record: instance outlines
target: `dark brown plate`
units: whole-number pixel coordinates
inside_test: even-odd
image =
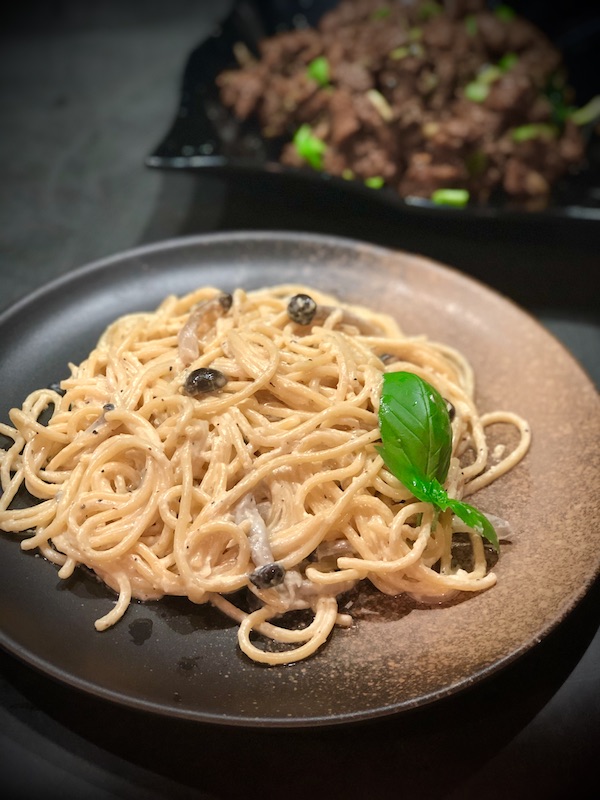
[[[0,644],[21,659],[71,686],[118,703],[160,714],[228,725],[287,727],[339,724],[383,716],[431,703],[492,675],[536,644],[569,613],[588,589],[600,569],[600,403],[595,388],[573,357],[527,313],[481,284],[452,269],[415,256],[333,237],[265,232],[210,235],[163,242],[121,254],[78,270],[39,290],[0,316],[0,419],[31,390],[66,376],[66,363],[83,359],[107,324],[121,313],[154,308],[167,293],[182,293],[202,284],[250,288],[290,281],[307,283],[396,315],[408,334],[422,333],[463,350],[476,369],[480,409],[509,408],[529,418],[533,432],[533,447],[521,466],[474,498],[477,505],[510,520],[516,540],[501,551],[496,588],[448,607],[418,608],[400,599],[377,602],[368,597],[353,629],[338,631],[311,660],[277,669],[253,664],[237,650],[235,626],[214,611],[179,598],[132,604],[124,619],[104,633],[96,633],[92,622],[111,607],[115,597],[83,572],[61,583],[52,564],[21,550],[12,535],[0,536]]]

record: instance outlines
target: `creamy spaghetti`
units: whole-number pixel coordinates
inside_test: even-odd
[[[451,515],[436,516],[430,503],[420,502],[387,470],[375,447],[380,438],[377,415],[383,371],[412,370],[433,385],[453,409],[451,465],[445,487],[451,497],[466,497],[510,470],[527,452],[530,434],[525,420],[510,412],[479,413],[475,405],[473,372],[461,353],[421,336],[405,336],[391,317],[357,306],[350,306],[307,286],[285,285],[248,292],[238,289],[228,296],[209,286],[182,297],[168,296],[155,312],[127,315],[110,325],[90,354],[57,389],[35,390],[0,428],[10,445],[0,452],[0,529],[25,534],[20,547],[39,550],[67,579],[80,564],[88,568],[118,594],[115,605],[94,624],[100,632],[115,624],[125,613],[132,597],[143,601],[176,594],[196,603],[211,603],[238,623],[238,645],[251,659],[273,665],[310,657],[327,639],[334,627],[353,624],[339,599],[364,579],[386,594],[408,593],[421,602],[442,602],[458,592],[477,592],[493,586],[497,577],[488,569],[482,538]],[[516,427],[518,442],[503,452],[488,445],[487,427],[500,422]],[[451,549],[457,533],[467,539],[471,549],[470,567],[457,566]],[[22,487],[40,502],[20,508],[15,496]],[[288,619],[304,609],[312,618],[290,626]]]

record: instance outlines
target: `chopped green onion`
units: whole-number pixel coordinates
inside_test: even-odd
[[[502,72],[499,67],[492,65],[488,65],[481,70],[477,76],[476,82],[481,83],[487,85],[491,84],[497,80],[502,76]]]
[[[466,86],[464,90],[464,94],[466,98],[473,102],[481,103],[485,101],[489,93],[489,85],[477,81],[473,81]]]
[[[372,13],[370,18],[375,21],[379,20],[384,19],[389,16],[391,12],[390,8],[386,6],[383,6],[377,9]]]
[[[326,57],[320,56],[310,62],[307,67],[307,72],[308,76],[317,82],[322,87],[326,86],[329,82],[330,76],[329,63]]]
[[[379,176],[374,176],[368,178],[364,180],[365,185],[370,188],[377,189],[382,188],[385,182],[383,177]]]
[[[307,124],[303,124],[296,132],[293,138],[293,142],[299,155],[315,169],[319,171],[323,169],[323,155],[326,149],[326,144],[320,139],[313,135],[311,127]]]
[[[417,27],[411,27],[408,32],[409,42],[416,42],[420,40],[423,36],[423,32],[421,28]]]
[[[571,120],[577,125],[584,125],[594,121],[600,118],[600,95],[596,95],[585,105],[580,108],[573,111],[570,116]]]
[[[503,72],[507,72],[516,64],[518,60],[518,56],[512,52],[508,52],[499,59],[498,64],[499,69]]]
[[[463,207],[468,203],[470,196],[468,191],[464,189],[441,188],[434,191],[431,196],[431,200],[437,205],[447,205],[457,207]]]
[[[393,111],[385,97],[376,89],[371,89],[366,92],[366,96],[375,108],[381,117],[387,122],[391,121],[393,117]]]
[[[494,9],[494,13],[498,19],[504,22],[508,22],[514,19],[517,13],[509,6],[504,4],[501,4]]]
[[[396,48],[389,53],[389,57],[393,60],[401,60],[409,55],[409,50],[406,46],[401,46]]]
[[[420,8],[418,13],[421,20],[426,21],[433,17],[437,16],[443,12],[443,8],[434,0],[430,0],[430,1],[423,3]]]
[[[342,178],[346,180],[353,180],[355,176],[352,170],[348,168],[347,168],[343,170],[342,174]]]
[[[512,139],[517,142],[522,142],[537,138],[550,139],[556,138],[557,132],[555,126],[545,123],[531,123],[517,127],[512,130]]]
[[[464,23],[465,21],[465,27],[468,35],[472,37],[476,35],[478,29],[477,24],[477,20],[474,14],[470,14],[465,17]]]

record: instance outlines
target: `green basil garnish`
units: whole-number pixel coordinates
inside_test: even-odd
[[[382,443],[377,449],[391,473],[419,500],[431,503],[441,511],[450,509],[471,528],[484,537],[498,550],[499,544],[496,532],[485,515],[469,504],[449,497],[442,484],[447,479],[452,447],[452,431],[447,405],[437,390],[417,375],[407,372],[384,373],[379,412],[379,419]]]
[[[446,478],[450,462],[452,439],[450,420],[445,401],[435,389],[417,375],[407,372],[384,373],[379,413],[384,459],[393,472],[410,466],[428,478],[435,478],[442,481]]]

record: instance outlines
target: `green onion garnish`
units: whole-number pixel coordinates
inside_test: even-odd
[[[573,111],[570,116],[571,120],[577,125],[584,125],[594,121],[600,117],[600,95],[596,95],[585,105],[580,108]]]
[[[468,191],[464,189],[450,188],[441,188],[434,191],[431,196],[431,201],[437,205],[445,205],[457,207],[463,207],[468,203],[470,196]]]
[[[374,176],[368,178],[364,180],[365,185],[370,188],[377,189],[382,188],[385,182],[383,177],[379,176]]]
[[[307,67],[307,75],[323,87],[328,85],[330,78],[330,74],[329,63],[326,57],[320,56],[310,62]]]
[[[409,55],[409,50],[406,46],[401,46],[396,48],[389,53],[389,57],[393,60],[401,60]]]
[[[473,102],[481,103],[485,101],[489,93],[489,85],[476,81],[467,84],[464,90],[464,94],[466,98]]]
[[[511,135],[513,140],[517,142],[522,142],[538,138],[548,139],[552,139],[556,138],[557,130],[555,126],[545,123],[529,123],[513,129]]]
[[[497,66],[492,65],[488,65],[482,69],[477,76],[476,82],[484,84],[489,85],[499,79],[502,75],[501,69]]]
[[[311,127],[307,124],[303,124],[296,132],[293,138],[293,142],[299,155],[316,170],[323,170],[323,155],[326,150],[326,144],[320,139],[313,135]]]

